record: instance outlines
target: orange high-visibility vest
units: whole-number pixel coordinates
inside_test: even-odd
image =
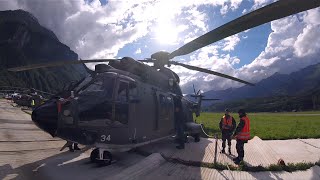
[[[222,129],[227,129],[225,130],[232,129],[232,116],[229,116],[228,120],[224,114],[223,118]]]
[[[245,123],[245,125],[241,131],[241,132],[238,133],[237,138],[237,139],[242,140],[249,140],[250,138],[250,121],[248,117],[246,116],[244,117],[242,117],[241,120],[243,120]]]

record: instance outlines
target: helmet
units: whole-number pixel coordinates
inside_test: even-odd
[[[243,109],[239,109],[238,113],[241,114],[246,114],[245,110]]]

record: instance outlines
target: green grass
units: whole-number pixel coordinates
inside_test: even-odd
[[[316,112],[301,112],[297,113],[293,112],[281,113],[248,113],[248,117],[250,118],[251,122],[251,137],[258,136],[262,139],[268,140],[275,139],[283,139],[306,138],[320,138],[320,133],[319,129],[320,125],[320,111]],[[204,123],[205,130],[209,135],[213,135],[218,132],[220,138],[219,122],[223,113],[201,113],[201,116],[196,118],[196,123]],[[239,119],[237,114],[232,114],[236,120],[238,125]]]
[[[167,157],[162,156],[167,162],[182,164],[187,166],[202,167],[210,168],[219,170],[244,171],[252,172],[271,171],[288,171],[286,172],[303,171],[309,169],[314,166],[319,166],[319,162],[313,163],[307,162],[293,163],[289,163],[286,165],[272,164],[267,167],[264,167],[260,165],[258,166],[248,166],[243,162],[241,162],[239,166],[229,165],[218,163],[197,162],[193,161],[187,161],[175,158]]]

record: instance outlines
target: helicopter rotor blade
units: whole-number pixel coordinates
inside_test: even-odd
[[[68,65],[78,64],[91,63],[104,62],[108,62],[118,60],[120,59],[93,59],[91,60],[82,60],[64,61],[58,61],[54,62],[46,63],[33,64],[19,67],[9,68],[8,71],[16,72],[30,70],[42,68],[54,67]]]
[[[184,67],[188,69],[197,71],[206,73],[211,74],[222,77],[233,80],[239,82],[249,85],[253,86],[255,85],[251,83],[234,77],[224,74],[210,70],[198,67],[185,64],[173,61],[170,61],[170,63],[174,65],[178,65]]]
[[[220,100],[222,99],[210,99],[204,98],[201,100],[209,100],[207,101],[211,100],[209,101],[215,101]]]
[[[236,19],[217,28],[203,35],[184,45],[178,49],[169,54],[169,59],[179,56],[188,54],[201,48],[225,38],[246,30],[263,24],[268,22],[282,18],[291,15],[304,11],[315,8],[320,6],[320,0],[280,0],[271,4],[249,13]]]

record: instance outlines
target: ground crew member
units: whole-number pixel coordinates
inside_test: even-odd
[[[185,143],[184,127],[184,123],[182,107],[181,97],[174,97],[175,114],[175,127],[177,134],[178,146],[175,147],[178,149],[184,149],[185,145],[184,143]]]
[[[250,138],[250,121],[246,114],[245,110],[244,109],[240,109],[238,112],[240,120],[240,121],[234,133],[234,138],[236,138],[237,142],[236,146],[238,157],[233,159],[235,164],[240,164],[241,161],[243,161],[244,155],[244,143],[248,143],[247,142]]]
[[[185,145],[185,136],[184,132],[185,126],[183,110],[182,105],[182,101],[181,101],[183,94],[182,96],[182,92],[178,84],[178,82],[173,79],[169,79],[169,85],[171,89],[171,91],[175,94],[173,95],[174,105],[174,116],[176,135],[176,139],[178,142],[178,146],[175,147],[178,149],[184,149]]]
[[[219,125],[222,135],[222,149],[221,153],[225,153],[226,141],[228,141],[229,154],[231,155],[231,141],[232,135],[234,131],[236,126],[236,122],[234,118],[231,116],[230,115],[229,109],[226,109],[225,111],[225,115],[222,117],[220,122]]]

